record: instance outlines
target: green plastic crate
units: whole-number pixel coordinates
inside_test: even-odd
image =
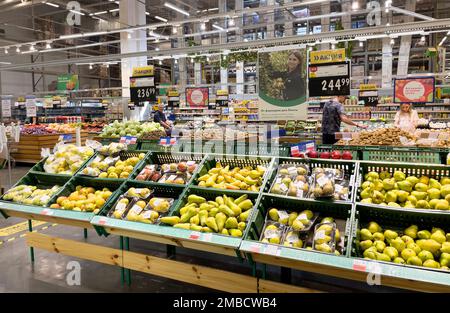
[[[168,146],[166,146],[160,145],[160,140],[139,140],[139,149],[143,150],[147,150],[155,152],[182,152],[182,145],[177,143],[176,145]]]
[[[392,174],[398,170],[404,172],[407,177],[412,175],[418,177],[418,178],[424,175],[438,180],[443,177],[450,177],[450,166],[430,164],[432,165],[423,164],[403,163],[369,162],[360,161],[358,169],[359,173],[356,182],[356,189],[355,202],[360,206],[370,207],[374,209],[385,208],[385,207],[374,204],[366,204],[360,203],[361,199],[360,194],[361,190],[361,186],[364,181],[364,177],[367,173],[372,171],[377,172],[387,171]],[[413,209],[405,208],[387,207],[388,210],[403,212],[409,212]],[[449,214],[445,211],[437,211],[441,214]],[[435,210],[424,210],[427,212],[432,212]],[[422,209],[416,209],[419,211],[425,211]]]
[[[263,178],[261,189],[263,189],[269,173],[270,171],[272,158],[265,156],[252,156],[244,155],[209,154],[205,158],[200,169],[199,170],[192,181],[192,184],[197,186],[199,182],[198,179],[203,175],[207,174],[210,169],[215,168],[216,163],[221,163],[224,167],[228,165],[230,166],[230,170],[235,167],[239,167],[242,168],[246,166],[250,166],[255,167],[259,165],[267,168],[266,172]],[[237,192],[248,193],[258,193],[244,190],[236,190]],[[213,189],[215,188],[197,187],[204,189]]]
[[[108,145],[111,143],[119,143],[120,139],[121,138],[115,138],[101,137],[97,137],[98,141],[103,145]],[[136,144],[132,144],[128,145],[128,149],[133,150],[138,149],[138,142],[134,143]]]
[[[197,164],[197,168],[195,172],[198,171],[204,157],[204,156],[200,154],[196,154],[180,152],[176,153],[164,152],[149,152],[143,161],[143,162],[138,165],[135,170],[129,178],[131,179],[135,179],[146,165],[151,164],[156,164],[160,165],[169,163],[177,163],[183,161],[195,161]],[[164,184],[162,185],[173,186],[170,184]],[[191,180],[187,184],[193,179],[194,175],[192,175]]]
[[[44,158],[37,163],[31,168],[29,172],[32,173],[38,173],[55,177],[56,176],[66,177],[69,178],[75,175],[87,165],[92,159],[95,155],[95,152],[94,155],[83,162],[79,169],[75,171],[76,172],[72,175],[66,174],[56,174],[46,173],[44,169],[44,165],[48,157]]]
[[[360,158],[360,150],[358,147],[354,146],[349,146],[331,145],[318,145],[316,149],[316,151],[320,154],[321,152],[325,152],[340,151],[341,153],[344,151],[350,151],[352,155],[353,160],[359,160]]]
[[[276,208],[281,210],[294,211],[300,212],[307,209],[319,214],[319,217],[311,227],[311,231],[315,230],[313,226],[320,222],[321,218],[330,216],[336,219],[340,226],[341,236],[345,239],[344,244],[344,255],[349,255],[348,246],[348,240],[351,236],[352,224],[352,203],[337,202],[315,201],[310,200],[286,198],[285,197],[268,194],[263,194],[258,206],[252,217],[251,228],[244,238],[247,241],[259,241],[266,219],[268,211],[272,208]],[[289,247],[285,247],[280,245],[276,245],[283,249],[292,249],[300,251],[304,251],[306,249],[298,249]],[[314,252],[321,253],[319,251]]]
[[[272,144],[272,142],[266,142],[268,143],[261,142],[257,143],[251,142],[236,142],[234,154],[261,156],[286,157],[290,156],[290,146],[283,144]]]
[[[439,151],[434,151],[427,149],[420,149],[413,147],[398,148],[388,147],[384,148],[380,147],[365,147],[362,153],[362,160],[368,161],[395,162],[405,162],[418,163],[441,164],[441,155]]]
[[[279,158],[274,160],[274,163],[266,184],[264,190],[267,193],[269,193],[273,183],[276,178],[279,166],[285,164],[303,164],[308,166],[310,171],[317,167],[337,169],[341,170],[345,173],[344,177],[349,183],[349,198],[346,202],[353,202],[355,195],[355,182],[357,178],[357,174],[358,162],[354,161],[344,160],[316,159],[290,158]],[[331,200],[327,202],[343,202],[341,201],[333,201]],[[309,176],[312,173],[308,173]]]
[[[352,233],[351,245],[351,257],[359,258],[363,258],[362,252],[359,246],[360,238],[359,232],[361,228],[365,228],[372,221],[376,222],[382,227],[383,232],[387,229],[394,230],[401,236],[406,228],[412,225],[417,225],[419,230],[430,230],[434,227],[438,227],[443,229],[446,233],[450,232],[450,214],[444,214],[434,211],[420,211],[416,210],[404,211],[392,210],[382,207],[378,208],[374,208],[366,206],[356,205],[355,216]],[[406,267],[420,269],[426,271],[432,271],[443,272],[443,271],[434,269],[409,265],[403,265],[390,262],[378,261],[381,264],[388,264],[397,266],[402,269]],[[444,271],[446,273],[450,276],[450,272]],[[448,283],[450,286],[450,277]]]

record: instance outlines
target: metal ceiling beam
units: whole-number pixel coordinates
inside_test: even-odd
[[[386,36],[390,34],[423,30],[441,30],[444,32],[450,31],[450,18],[437,20],[407,23],[390,26],[371,27],[359,29],[354,29],[299,36],[293,36],[245,42],[237,42],[207,46],[197,46],[181,48],[175,48],[162,50],[120,54],[116,54],[92,57],[64,60],[59,60],[30,64],[5,65],[0,67],[0,71],[26,68],[55,66],[65,64],[116,61],[122,59],[146,56],[151,57],[181,55],[210,52],[220,52],[225,50],[242,49],[255,49],[276,46],[280,46],[302,44],[311,44],[318,43],[329,40],[340,41],[356,40],[363,37],[369,39],[375,36]]]

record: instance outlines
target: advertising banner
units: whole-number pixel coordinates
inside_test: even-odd
[[[70,91],[79,89],[79,82],[78,75],[74,75],[69,74],[65,75],[59,75],[57,78],[57,90],[60,91]]]
[[[258,53],[258,74],[259,120],[289,120],[306,118],[307,82],[307,53],[306,49],[296,49],[292,50],[287,50],[263,52]]]
[[[394,79],[394,103],[434,103],[435,87],[435,79],[432,77],[416,77],[416,78]]]
[[[201,87],[197,88],[186,88],[186,102],[189,107],[204,107],[209,105],[209,88],[205,87]]]

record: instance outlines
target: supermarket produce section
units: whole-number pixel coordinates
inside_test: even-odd
[[[4,217],[18,217],[30,220],[49,221],[82,228],[94,228],[99,236],[119,235],[122,243],[134,238],[168,245],[235,257],[249,265],[253,274],[265,276],[265,271],[259,274],[258,265],[266,264],[364,282],[370,273],[382,275],[381,284],[399,288],[426,291],[450,291],[450,217],[448,213],[450,198],[450,169],[445,165],[399,162],[395,163],[363,161],[222,154],[199,154],[184,152],[177,153],[141,150],[128,150],[126,144],[112,143],[94,149],[86,146],[76,150],[72,144],[60,145],[53,153],[36,165],[0,198],[0,209]],[[31,232],[27,237],[29,246],[89,259],[108,264],[88,244],[80,243],[90,253],[79,255],[74,251],[53,249],[48,246],[72,242]],[[111,265],[149,272],[140,266],[128,264],[125,252],[130,247],[126,244],[121,246],[123,258]],[[201,281],[189,282],[203,285]]]

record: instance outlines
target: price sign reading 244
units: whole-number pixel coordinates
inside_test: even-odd
[[[350,79],[348,78],[338,78],[336,79],[326,79],[322,80],[321,85],[322,83],[322,90],[326,92],[329,91],[334,91],[335,89],[339,91],[342,89],[340,88],[347,88],[350,84]]]

